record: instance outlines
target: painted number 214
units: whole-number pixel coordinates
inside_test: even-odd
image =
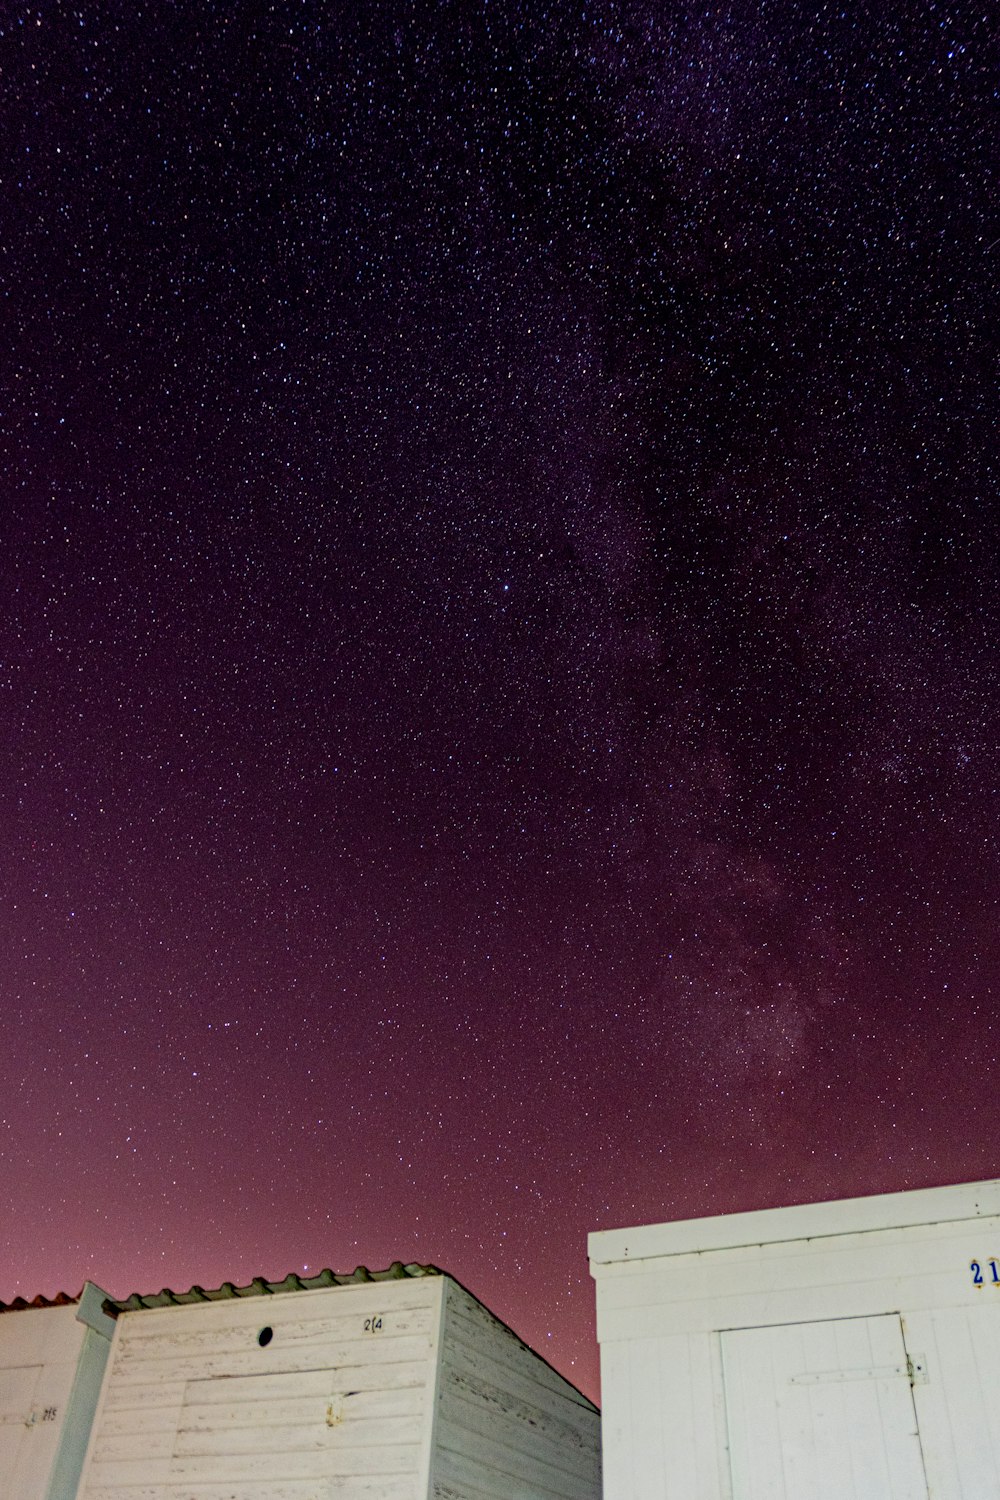
[[[983,1285],[985,1280],[981,1264],[977,1261],[973,1260],[970,1264],[973,1285],[978,1286]],[[989,1281],[994,1285],[1000,1285],[1000,1269],[996,1258],[990,1258],[987,1263],[990,1273]]]
[[[367,1333],[377,1333],[382,1331],[383,1323],[381,1316],[364,1319],[364,1331]]]

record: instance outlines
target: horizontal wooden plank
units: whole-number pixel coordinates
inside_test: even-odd
[[[377,1500],[425,1500],[415,1477],[378,1475],[374,1476],[350,1476],[260,1482],[199,1482],[196,1488],[182,1481],[165,1485],[147,1483],[123,1486],[88,1488],[80,1500],[362,1500],[365,1496]]]
[[[498,1500],[498,1496],[503,1496],[505,1500],[509,1492],[506,1488],[499,1491],[496,1487],[496,1475],[494,1471],[481,1470],[471,1480],[467,1475],[461,1479],[434,1479],[431,1491],[431,1500]],[[538,1492],[532,1489],[531,1494],[533,1500]]]
[[[168,1431],[175,1432],[181,1409],[180,1401],[167,1406],[150,1405],[135,1410],[105,1409],[100,1419],[99,1430],[101,1437],[114,1437],[131,1434],[146,1436]]]
[[[72,1304],[59,1307],[32,1308],[30,1317],[4,1317],[3,1348],[3,1364],[8,1367],[39,1364],[47,1365],[65,1362],[75,1364],[85,1335],[85,1325],[77,1320],[78,1305]]]
[[[325,1398],[334,1390],[374,1394],[425,1390],[428,1386],[432,1369],[431,1361],[425,1358],[416,1363],[366,1366],[341,1366],[336,1369],[294,1370],[270,1374],[228,1375],[215,1378],[147,1383],[120,1382],[113,1370],[106,1392],[103,1419],[114,1415],[127,1423],[129,1417],[155,1410],[178,1411],[182,1403],[204,1405],[318,1397]]]
[[[507,1392],[511,1396],[532,1404],[554,1417],[586,1430],[600,1421],[598,1414],[590,1407],[583,1407],[562,1389],[553,1389],[551,1385],[535,1379],[537,1367],[533,1361],[523,1358],[505,1358],[501,1350],[499,1357],[492,1348],[487,1349],[461,1334],[456,1326],[450,1326],[445,1338],[442,1363],[442,1382],[457,1377],[470,1380],[484,1380]]]
[[[421,1307],[436,1306],[446,1279],[441,1276],[376,1283],[361,1283],[345,1287],[216,1300],[135,1310],[119,1314],[117,1338],[121,1344],[156,1336],[161,1328],[184,1330],[270,1324],[274,1327],[344,1316],[367,1316],[377,1310],[398,1312]]]
[[[328,1395],[332,1391],[366,1393],[374,1397],[377,1393],[424,1389],[429,1383],[431,1372],[430,1361],[424,1359],[406,1364],[394,1364],[390,1366],[346,1366],[270,1374],[259,1374],[189,1381],[185,1400],[187,1405],[225,1404],[239,1402]]]
[[[261,1328],[274,1328],[274,1335],[267,1349],[312,1349],[350,1344],[378,1344],[416,1334],[427,1334],[436,1318],[436,1310],[428,1307],[347,1313],[342,1316],[276,1325],[266,1318],[267,1308],[250,1324],[245,1319],[215,1328],[158,1325],[157,1331],[124,1340],[115,1351],[115,1361],[124,1368],[137,1362],[160,1361],[181,1356],[223,1355],[257,1347],[256,1336]],[[378,1326],[375,1333],[366,1328],[366,1324]]]
[[[262,1400],[250,1399],[258,1393],[250,1386],[241,1399],[219,1400],[218,1384],[226,1395],[235,1382],[192,1382],[188,1387],[188,1400],[162,1408],[152,1405],[140,1410],[106,1410],[101,1421],[101,1433],[111,1436],[176,1430],[178,1426],[200,1429],[268,1425],[310,1420],[326,1421],[331,1402],[341,1404],[349,1418],[388,1418],[424,1412],[429,1390],[424,1384],[389,1390],[340,1389],[327,1372],[320,1372],[325,1379],[321,1389]],[[257,1383],[283,1377],[254,1377]],[[202,1393],[217,1399],[201,1400]]]
[[[600,1424],[597,1416],[572,1407],[555,1412],[541,1405],[530,1396],[516,1395],[484,1376],[464,1374],[453,1367],[442,1372],[440,1400],[443,1407],[457,1401],[471,1409],[480,1409],[490,1421],[512,1421],[525,1424],[559,1447],[568,1446],[590,1453],[599,1444]]]
[[[456,1482],[434,1481],[431,1493],[432,1500],[496,1500],[497,1492],[494,1488],[484,1488],[479,1484],[473,1485],[470,1481]],[[481,1475],[480,1479],[484,1485],[489,1483],[489,1478]]]
[[[84,1500],[90,1500],[94,1492],[116,1491],[120,1488],[137,1487],[144,1485],[159,1497],[170,1482],[170,1460],[162,1458],[142,1462],[113,1460],[100,1463],[95,1461],[91,1453],[86,1466],[85,1475]]]
[[[595,1409],[590,1402],[540,1356],[532,1350],[460,1287],[449,1284],[446,1308],[447,1335],[461,1337],[466,1343],[489,1353],[491,1358],[518,1372],[530,1369],[532,1382],[545,1388],[562,1398],[580,1405],[592,1413]]]
[[[90,1467],[85,1500],[91,1500],[91,1489],[113,1489],[125,1486],[182,1484],[195,1485],[230,1482],[233,1486],[250,1481],[334,1478],[332,1477],[417,1474],[421,1446],[417,1444],[378,1444],[365,1447],[286,1453],[231,1454],[93,1462]]]
[[[578,1478],[567,1476],[551,1471],[543,1471],[514,1457],[512,1463],[505,1458],[499,1465],[490,1462],[486,1453],[473,1456],[440,1447],[435,1454],[435,1490],[460,1496],[484,1494],[491,1497],[505,1497],[521,1494],[530,1495],[531,1500],[600,1500],[600,1477],[591,1485],[583,1485]]]
[[[218,1428],[263,1425],[294,1420],[316,1419],[326,1421],[340,1409],[345,1419],[391,1418],[422,1413],[426,1405],[428,1390],[422,1386],[405,1387],[397,1390],[357,1390],[330,1383],[322,1395],[296,1396],[283,1399],[258,1401],[246,1399],[235,1402],[204,1401],[199,1398],[203,1389],[216,1396],[215,1382],[194,1382],[189,1388],[189,1400],[185,1402],[179,1424],[185,1428]]]
[[[730,1290],[734,1271],[747,1290],[809,1288],[817,1284],[867,1282],[897,1277],[905,1281],[947,1274],[954,1264],[955,1246],[967,1242],[969,1226],[939,1225],[905,1231],[765,1245],[749,1256],[742,1248],[723,1249],[627,1264],[601,1272],[597,1288],[605,1308],[632,1308],[652,1304],[666,1304]],[[1000,1233],[1000,1223],[992,1222],[972,1229]]]
[[[506,1409],[498,1403],[487,1409],[480,1404],[451,1395],[443,1397],[439,1405],[436,1431],[439,1443],[470,1452],[483,1451],[483,1443],[498,1443],[517,1450],[534,1461],[582,1476],[593,1475],[599,1454],[599,1434],[596,1429],[588,1435],[571,1431],[558,1431],[546,1426],[543,1420],[533,1421],[529,1410],[522,1405]]]
[[[400,1444],[417,1444],[422,1434],[423,1423],[421,1414],[391,1418],[342,1419],[339,1414],[342,1408],[331,1403],[332,1418],[329,1422],[323,1413],[317,1413],[315,1420],[289,1422],[259,1426],[241,1426],[222,1429],[181,1427],[175,1431],[109,1436],[102,1430],[95,1441],[94,1458],[98,1463],[118,1460],[248,1454],[288,1454]]]
[[[384,1339],[379,1336],[305,1348],[300,1346],[284,1347],[277,1341],[262,1349],[254,1343],[242,1351],[206,1352],[195,1354],[180,1354],[129,1361],[115,1359],[112,1377],[116,1383],[154,1384],[181,1379],[190,1380],[215,1376],[228,1377],[259,1374],[288,1373],[305,1368],[329,1369],[404,1364],[429,1360],[433,1336],[429,1333]]]
[[[588,1483],[598,1484],[600,1469],[599,1453],[596,1447],[588,1454],[575,1451],[554,1452],[548,1445],[534,1441],[529,1430],[498,1427],[490,1431],[489,1424],[479,1421],[472,1426],[441,1418],[435,1429],[437,1454],[448,1452],[465,1456],[474,1461],[483,1463],[517,1479],[544,1481],[549,1488],[558,1491],[561,1484],[569,1494],[588,1493]]]
[[[144,1409],[154,1405],[166,1408],[181,1404],[188,1381],[181,1379],[143,1383],[130,1380],[123,1382],[117,1381],[113,1364],[106,1379],[103,1409],[105,1413],[135,1411]]]
[[[591,1232],[588,1241],[590,1261],[596,1265],[734,1247],[759,1246],[769,1243],[878,1232],[928,1224],[973,1223],[990,1219],[1000,1223],[1000,1179],[782,1207],[629,1228]]]
[[[573,1387],[462,1290],[449,1287],[435,1434],[434,1483],[441,1500],[475,1500],[521,1493],[564,1500],[600,1500],[599,1413]]]
[[[422,1434],[422,1422],[419,1414],[389,1419],[379,1418],[337,1421],[335,1412],[333,1421],[258,1428],[231,1428],[221,1432],[209,1429],[178,1430],[175,1452],[177,1457],[232,1453],[263,1453],[319,1451],[418,1444]]]

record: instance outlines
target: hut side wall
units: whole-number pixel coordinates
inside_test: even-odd
[[[604,1494],[617,1500],[730,1500],[721,1375],[717,1337],[708,1334],[606,1342],[601,1349]]]
[[[104,1294],[88,1286],[81,1304],[4,1313],[0,1320],[0,1496],[18,1500],[75,1500],[80,1470],[110,1346],[111,1322],[99,1310]]]
[[[337,1500],[422,1500],[426,1493],[433,1378],[439,1335],[443,1278],[429,1277],[122,1313],[80,1492],[81,1500]],[[273,1331],[264,1347],[257,1340],[265,1326]]]
[[[761,1356],[780,1343],[795,1344],[792,1372],[761,1408],[790,1403],[790,1394],[811,1389],[827,1408],[854,1398],[868,1380],[872,1412],[898,1375],[918,1440],[926,1483],[899,1480],[901,1494],[929,1492],[937,1500],[963,1500],[1000,1492],[1000,1415],[994,1393],[1000,1386],[1000,1279],[994,1281],[991,1265],[1000,1255],[1000,1215],[983,1213],[961,1220],[793,1239],[619,1261],[595,1259],[603,1396],[605,1494],[619,1500],[741,1500],[746,1493],[739,1470],[740,1407],[768,1382],[770,1357],[747,1367],[754,1378],[742,1395],[736,1389],[735,1355],[754,1329]],[[860,1338],[891,1322],[897,1331],[899,1356],[860,1359],[822,1355],[811,1374],[802,1354],[809,1340]],[[871,1438],[891,1456],[895,1439],[887,1431]],[[861,1478],[858,1494],[884,1494],[874,1481]],[[768,1491],[777,1500],[785,1493],[776,1479]],[[781,1437],[776,1429],[774,1463],[777,1470]],[[740,1231],[737,1215],[720,1228]],[[608,1241],[595,1235],[596,1249],[602,1253]],[[882,1200],[882,1211],[892,1212],[892,1200]]]
[[[600,1495],[600,1417],[597,1409],[456,1283],[447,1283],[434,1433],[431,1493],[435,1500],[509,1500],[512,1496],[543,1500],[597,1500]]]

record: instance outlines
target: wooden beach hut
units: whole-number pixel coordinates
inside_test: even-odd
[[[1000,1180],[594,1233],[588,1245],[596,1285],[602,1380],[605,1493],[609,1500],[888,1500],[985,1500],[1000,1490]]]
[[[75,1500],[83,1460],[102,1383],[115,1324],[104,1308],[106,1293],[88,1282],[79,1296],[38,1297],[30,1302],[19,1298],[8,1304],[0,1303],[0,1496],[5,1500]]]
[[[396,1264],[387,1271],[306,1277],[132,1298],[105,1304],[117,1319],[109,1365],[80,1490],[81,1500],[420,1500],[599,1500],[599,1413],[591,1403],[454,1280],[431,1267]]]

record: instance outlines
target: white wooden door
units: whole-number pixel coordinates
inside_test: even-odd
[[[721,1334],[734,1500],[926,1500],[928,1496],[900,1318],[894,1315],[729,1331]]]
[[[0,1495],[5,1497],[17,1494],[16,1485],[24,1479],[26,1469],[36,1469],[37,1465],[30,1465],[31,1447],[39,1447],[34,1429],[39,1415],[33,1404],[35,1392],[42,1369],[42,1365],[0,1368]],[[43,1454],[47,1460],[51,1456],[47,1448]],[[32,1437],[36,1438],[34,1444],[29,1443]]]

